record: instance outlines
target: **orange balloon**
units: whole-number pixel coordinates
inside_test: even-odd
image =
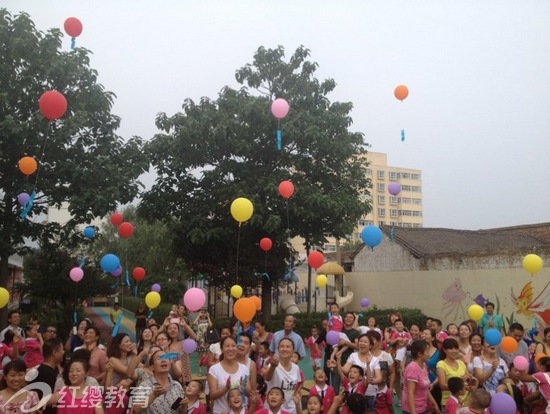
[[[406,85],[400,85],[396,87],[394,91],[394,94],[396,98],[402,101],[408,97],[409,91]]]
[[[256,309],[256,310],[260,310],[261,308],[261,299],[257,296],[251,296],[250,299],[255,303]]]
[[[535,355],[535,362],[539,363],[538,362],[539,360],[544,357],[546,357],[548,356],[544,353],[540,352]]]
[[[500,343],[500,348],[505,352],[510,353],[514,353],[518,348],[518,343],[513,337],[509,336],[505,336]]]
[[[239,298],[235,303],[233,308],[233,312],[235,316],[239,321],[243,323],[252,321],[253,318],[256,312],[256,305],[251,298]]]
[[[37,169],[37,163],[35,159],[33,157],[25,156],[20,159],[18,165],[19,169],[22,173],[26,175],[30,175],[34,173]]]

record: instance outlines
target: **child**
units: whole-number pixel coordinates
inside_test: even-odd
[[[445,405],[445,414],[456,414],[458,410],[462,407],[462,398],[465,392],[465,383],[463,378],[457,377],[452,377],[448,379],[447,385],[451,394],[449,397]]]
[[[399,366],[400,372],[404,372],[406,359],[407,344],[412,338],[410,334],[404,330],[404,325],[402,319],[396,319],[394,322],[394,329],[391,334],[390,339],[390,343],[395,349],[395,358],[396,362]]]
[[[323,408],[323,414],[327,414],[331,406],[333,401],[336,396],[334,388],[331,386],[326,384],[327,382],[327,378],[324,370],[318,369],[314,374],[314,380],[315,384],[310,390],[308,396],[317,395],[321,397]]]
[[[537,365],[538,372],[534,373],[532,376],[538,384],[540,393],[542,394],[542,396],[547,403],[546,408],[546,413],[550,413],[550,357],[543,357],[538,360]]]
[[[449,337],[456,339],[457,341],[459,340],[458,329],[457,325],[453,323],[451,323],[447,325],[446,331]]]
[[[387,380],[389,375],[389,371],[385,368],[380,370],[382,377],[382,382],[377,385],[376,406],[376,414],[394,414],[393,405],[393,393],[392,389],[387,386]]]
[[[344,326],[342,316],[339,315],[339,313],[340,309],[338,304],[334,303],[332,303],[329,308],[328,323],[329,327],[328,331],[334,331],[341,332]]]
[[[233,388],[228,391],[227,396],[227,400],[230,410],[228,414],[246,414],[246,411],[243,405],[243,401],[242,390],[239,388]],[[249,413],[251,412],[249,409]]]
[[[320,395],[312,395],[307,398],[306,413],[309,414],[322,414],[324,408]],[[299,396],[295,396],[295,401],[297,410],[297,414],[302,414],[301,405],[297,400]]]
[[[306,341],[305,346],[310,348],[310,363],[312,366],[314,372],[322,366],[322,362],[323,352],[322,347],[324,347],[324,342],[321,344],[316,344],[319,337],[317,325],[316,327],[315,325],[311,327],[311,335]]]
[[[300,358],[300,354],[298,352],[294,352],[291,358],[291,362],[297,365],[299,365]],[[300,367],[299,369],[301,381],[301,383],[302,385],[304,383],[305,379],[305,377],[302,369]],[[300,387],[296,389],[297,394],[300,391],[301,387],[301,385],[300,386]]]
[[[200,402],[200,397],[203,390],[203,386],[201,382],[196,380],[191,380],[185,388],[185,397],[182,402],[182,412],[189,414],[207,414],[206,406]]]
[[[491,400],[491,394],[487,390],[478,388],[470,392],[467,407],[462,408],[457,411],[458,414],[479,414],[484,412],[489,407]]]
[[[518,386],[514,385],[512,380],[509,378],[504,378],[500,384],[496,387],[496,393],[505,393],[509,395],[513,398],[516,405],[516,414],[520,414],[524,412],[523,409],[523,397],[522,392]]]
[[[447,333],[442,330],[442,321],[438,319],[433,319],[432,322],[432,329],[435,331],[436,335],[435,337],[437,341],[437,345],[438,349],[441,349],[441,346],[444,340],[448,338],[448,337]]]
[[[25,350],[24,361],[27,368],[29,369],[43,363],[44,359],[42,352],[42,347],[39,336],[38,331],[39,326],[35,324],[26,325],[25,330]]]
[[[271,360],[270,355],[269,346],[270,344],[265,341],[259,344],[258,349],[256,361],[256,368],[257,368],[256,372],[264,377],[269,365]]]
[[[256,414],[291,414],[287,411],[281,410],[281,407],[285,399],[283,390],[278,387],[273,387],[268,391],[266,398],[266,402],[269,408],[260,408],[253,412]],[[250,414],[252,407],[253,404],[257,404],[258,398],[251,398],[251,407],[248,409]],[[297,408],[300,404],[296,404]]]

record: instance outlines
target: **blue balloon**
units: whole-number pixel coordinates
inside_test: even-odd
[[[502,336],[500,332],[498,330],[494,329],[488,329],[485,333],[484,337],[486,342],[490,346],[495,346],[499,345],[502,340]]]
[[[116,255],[112,254],[106,254],[101,258],[100,263],[100,267],[106,272],[113,272],[119,268],[120,266],[120,261],[118,257]]]
[[[379,227],[372,225],[364,227],[361,233],[361,238],[366,245],[373,248],[382,242],[383,234]]]
[[[83,230],[83,232],[84,236],[90,239],[94,237],[95,233],[95,229],[93,227],[89,226]]]

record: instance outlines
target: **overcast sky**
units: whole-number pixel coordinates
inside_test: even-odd
[[[423,170],[424,226],[469,229],[498,227],[550,221],[550,172],[550,0],[436,0],[432,1],[390,0],[311,0],[278,1],[255,0],[149,1],[4,0],[0,4],[13,14],[25,10],[41,31],[62,26],[68,16],[80,18],[85,28],[76,45],[93,51],[92,66],[99,71],[100,82],[117,96],[114,112],[122,118],[121,136],[138,135],[149,140],[156,132],[154,121],[157,112],[176,113],[186,97],[196,100],[203,96],[215,99],[223,85],[237,87],[234,71],[250,61],[258,46],[269,48],[284,45],[288,58],[300,44],[311,50],[311,59],[319,64],[318,78],[334,78],[338,85],[330,100],[354,103],[352,130],[363,132],[371,151],[387,153],[389,165]],[[403,103],[392,96],[396,85],[406,83],[411,93]],[[69,51],[71,41],[67,35],[63,47]],[[405,142],[400,141],[401,128],[407,132]]]

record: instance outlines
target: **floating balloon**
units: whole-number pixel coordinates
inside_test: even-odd
[[[548,355],[544,354],[546,353],[540,352],[535,355],[535,362],[538,363],[538,361],[542,358],[546,357]]]
[[[245,222],[251,218],[254,209],[252,203],[248,199],[240,197],[234,200],[231,205],[230,210],[232,216],[236,221],[240,223]]]
[[[474,304],[468,308],[468,314],[470,318],[471,319],[475,321],[480,321],[482,318],[484,313],[483,309],[480,305]]]
[[[182,344],[182,351],[185,353],[190,354],[194,352],[197,348],[197,342],[194,340],[190,338],[188,338],[184,340]]]
[[[282,181],[279,185],[278,190],[280,195],[285,198],[288,199],[293,195],[294,191],[294,186],[291,181],[285,180],[287,181]]]
[[[71,280],[76,283],[82,280],[84,274],[83,270],[79,267],[75,267],[70,270],[69,275]]]
[[[312,251],[308,256],[308,265],[313,268],[316,269],[320,267],[324,262],[324,256],[321,252],[317,251]]]
[[[42,94],[39,100],[39,108],[41,112],[47,119],[51,121],[59,118],[63,116],[67,109],[67,102],[64,96],[60,92],[52,90],[53,91],[48,91]]]
[[[94,227],[90,226],[87,226],[83,231],[83,233],[85,237],[90,239],[94,237],[95,235],[95,231]]]
[[[241,286],[237,285],[233,285],[230,289],[231,296],[232,296],[237,299],[241,297],[243,293],[243,290]]]
[[[400,85],[396,87],[394,91],[394,94],[397,99],[402,101],[408,97],[409,91],[406,85]]]
[[[123,221],[123,215],[117,212],[111,215],[110,220],[111,224],[115,226],[119,226]]]
[[[121,275],[122,271],[123,270],[121,266],[120,266],[114,271],[110,272],[112,276],[113,276],[117,277]]]
[[[30,175],[34,173],[37,169],[38,165],[36,160],[32,157],[26,156],[20,159],[18,163],[19,170],[24,174],[26,175]]]
[[[495,346],[499,345],[502,340],[502,334],[496,329],[489,329],[485,332],[484,337],[485,340],[489,346]]]
[[[391,195],[396,196],[400,193],[401,189],[401,187],[399,183],[395,182],[391,182],[388,186],[388,191]]]
[[[326,286],[328,282],[328,279],[326,275],[322,274],[316,277],[316,284],[318,288],[321,288]]]
[[[119,236],[123,238],[128,238],[133,235],[134,229],[134,228],[132,224],[128,222],[124,222],[122,223],[121,223],[118,229]]]
[[[326,333],[326,343],[329,345],[333,346],[337,344],[338,344],[340,338],[338,332],[333,330]]]
[[[541,270],[543,266],[543,262],[542,260],[538,255],[534,254],[529,254],[524,257],[523,262],[523,268],[529,273],[533,275],[537,273]]]
[[[65,20],[64,24],[64,28],[67,34],[72,37],[77,37],[81,34],[83,30],[83,26],[80,20],[74,17],[70,17]]]
[[[260,244],[261,249],[267,252],[268,251],[272,248],[272,240],[266,237],[261,239],[259,244]]]
[[[145,299],[145,303],[148,308],[153,309],[159,306],[159,305],[161,301],[161,297],[159,293],[157,292],[153,292],[153,291],[146,294]]]
[[[518,342],[513,337],[509,336],[505,336],[502,340],[500,344],[500,347],[504,352],[509,353],[513,353],[517,351],[518,347]]]
[[[369,246],[371,249],[375,247],[381,243],[383,239],[383,235],[381,230],[378,226],[370,225],[365,227],[364,227],[361,233],[361,238],[365,245]]]
[[[18,194],[17,198],[18,202],[21,206],[23,206],[28,203],[30,199],[30,195],[28,193],[24,192],[23,192],[19,194]]]
[[[512,396],[505,392],[500,392],[493,395],[490,400],[490,412],[493,414],[515,414],[517,409],[516,404]]]
[[[193,312],[198,310],[204,306],[206,298],[204,291],[198,288],[189,288],[185,293],[183,298],[183,302],[186,308]]]
[[[145,269],[141,267],[137,267],[133,269],[132,274],[133,278],[136,280],[141,280],[145,277],[146,273]]]
[[[289,111],[289,106],[288,102],[284,99],[280,98],[274,100],[271,106],[271,111],[275,118],[280,119],[284,118],[288,113]]]
[[[157,283],[156,283],[151,286],[151,291],[159,293],[161,290],[161,286]]]
[[[0,287],[0,308],[6,307],[5,306],[8,304],[9,300],[9,294],[8,290],[2,287]]]
[[[362,298],[360,302],[361,306],[361,307],[365,308],[369,306],[369,302],[370,303],[368,298]]]
[[[106,254],[101,258],[100,263],[100,267],[106,272],[112,272],[116,270],[120,265],[120,261],[118,257],[116,255],[112,254]]]
[[[233,312],[235,316],[240,322],[244,323],[252,321],[253,318],[256,312],[256,307],[254,301],[249,298],[239,298],[235,303],[233,307]]]
[[[527,370],[529,366],[529,362],[528,361],[524,356],[518,355],[513,360],[513,364],[515,368],[521,371],[526,370]]]
[[[251,296],[250,299],[255,303],[256,309],[257,310],[261,310],[261,299],[257,296]]]

